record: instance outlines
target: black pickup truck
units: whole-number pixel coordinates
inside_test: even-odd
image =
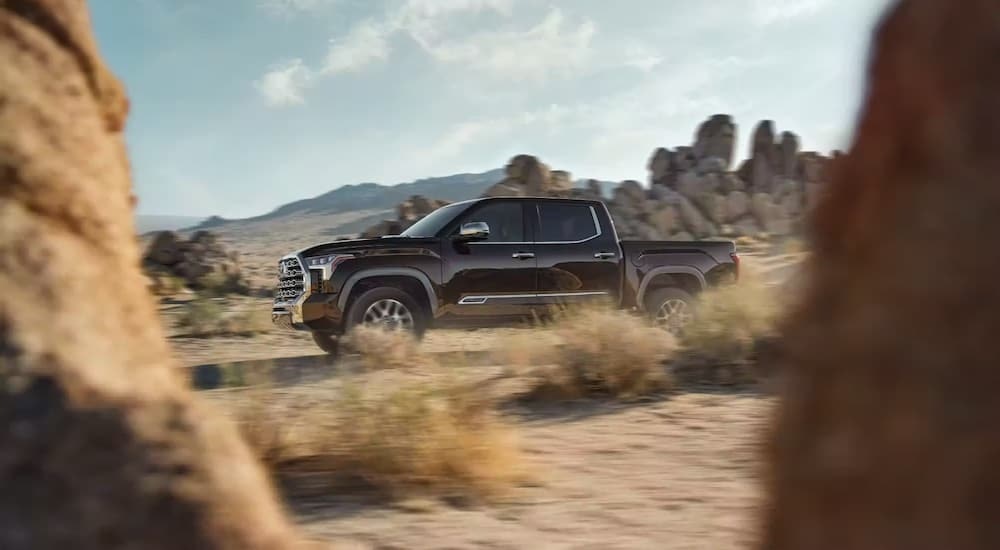
[[[692,299],[701,289],[738,278],[739,259],[731,242],[619,241],[611,218],[604,204],[598,201],[550,198],[487,198],[450,204],[429,214],[401,234],[377,239],[353,240],[321,244],[282,257],[271,320],[281,327],[311,331],[316,342],[325,352],[336,352],[338,337],[355,325],[368,324],[411,330],[419,336],[430,327],[475,327],[507,325],[533,316],[557,304],[574,304],[610,300],[619,307],[642,312],[667,330],[678,331],[693,317]]]

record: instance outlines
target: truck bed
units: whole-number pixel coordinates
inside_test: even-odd
[[[710,257],[717,263],[728,263],[732,262],[731,254],[735,253],[735,244],[730,241],[652,241],[626,240],[621,242],[624,256],[634,262],[641,262],[641,257],[651,255],[688,253],[692,254],[704,254]]]

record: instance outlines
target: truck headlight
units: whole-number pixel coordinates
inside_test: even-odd
[[[344,261],[355,257],[351,254],[331,254],[327,255],[305,258],[307,269],[310,274],[310,281],[311,287],[315,290],[322,286],[322,282],[331,279],[336,266]],[[318,271],[319,278],[314,277]]]
[[[348,259],[353,258],[353,255],[335,254],[309,258],[306,259],[308,267],[328,267],[332,269],[334,267],[338,264]]]

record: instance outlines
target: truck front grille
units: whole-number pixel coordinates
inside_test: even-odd
[[[297,258],[288,258],[280,260],[278,268],[278,282],[275,289],[274,300],[274,304],[279,304],[295,302],[305,291],[305,272],[301,263]]]

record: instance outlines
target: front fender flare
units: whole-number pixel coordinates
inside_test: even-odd
[[[428,276],[418,269],[402,267],[394,268],[385,267],[365,269],[351,275],[345,282],[338,298],[338,306],[341,311],[345,311],[348,299],[354,286],[362,280],[374,277],[391,276],[409,277],[418,280],[424,288],[430,305],[432,315],[436,315],[438,303],[437,295]]]

